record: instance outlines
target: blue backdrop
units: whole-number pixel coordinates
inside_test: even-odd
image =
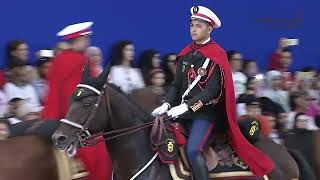
[[[155,48],[163,54],[170,52],[177,52],[187,44],[190,40],[188,31],[190,14],[189,10],[192,5],[205,5],[215,11],[222,21],[222,27],[213,33],[213,38],[225,49],[236,49],[242,52],[245,58],[251,58],[257,60],[262,69],[264,69],[271,54],[276,47],[279,37],[300,38],[300,45],[292,48],[294,52],[293,70],[305,66],[312,66],[318,69],[320,57],[318,47],[320,27],[318,22],[320,2],[311,2],[299,0],[262,0],[258,1],[248,0],[200,0],[196,1],[186,0],[163,0],[159,1],[141,0],[64,0],[44,1],[28,0],[24,1],[12,0],[1,0],[0,11],[1,28],[0,39],[0,47],[1,68],[6,64],[5,47],[7,42],[12,39],[23,39],[27,41],[31,48],[32,53],[31,58],[35,50],[42,48],[52,47],[59,39],[55,36],[57,32],[67,25],[85,21],[95,21],[93,28],[94,32],[92,43],[103,48],[106,58],[111,44],[120,39],[129,39],[134,41],[138,53],[142,50],[148,48]]]

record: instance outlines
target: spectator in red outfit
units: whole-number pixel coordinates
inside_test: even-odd
[[[92,33],[90,29],[92,22],[87,22],[69,26],[57,34],[70,42],[71,49],[63,51],[52,60],[52,65],[49,72],[48,79],[48,92],[43,113],[43,117],[46,119],[59,119],[64,118],[68,110],[68,100],[80,82],[85,65],[87,62],[84,52],[88,46],[90,41],[88,35]],[[89,180],[107,180],[111,179],[111,163],[104,142],[100,142],[93,146],[80,148],[77,155],[83,161],[86,168],[89,172]]]
[[[269,70],[277,70],[283,72],[288,72],[289,66],[291,65],[292,61],[292,54],[291,50],[287,48],[289,45],[287,42],[288,39],[284,38],[281,38],[279,42],[279,46],[276,50],[274,54],[273,54],[269,63]]]

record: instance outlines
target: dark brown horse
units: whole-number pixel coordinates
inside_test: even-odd
[[[53,140],[60,149],[74,148],[79,141],[86,137],[90,137],[91,133],[97,133],[102,131],[109,132],[111,131],[119,133],[121,131],[113,131],[129,128],[149,122],[152,118],[149,114],[144,112],[136,103],[132,101],[123,93],[112,85],[105,82],[107,72],[103,72],[96,80],[87,77],[89,73],[85,71],[83,76],[82,83],[76,90],[70,101],[69,110],[65,119],[62,120],[63,124],[62,123],[53,136]],[[152,151],[149,136],[150,132],[150,128],[142,128],[139,130],[128,132],[107,141],[113,162],[114,175],[115,179],[130,179],[153,158],[154,152]],[[272,159],[279,158],[287,163],[293,165],[285,167],[278,165],[275,160],[274,169],[270,175],[270,179],[293,179],[298,177],[298,170],[295,162],[286,151],[282,151],[278,154],[269,154]],[[162,164],[157,158],[147,169],[140,174],[139,179],[154,179],[156,180],[171,179],[167,165]],[[277,149],[281,148],[273,143],[273,148]]]

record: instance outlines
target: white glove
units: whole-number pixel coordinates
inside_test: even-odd
[[[178,106],[176,106],[170,109],[167,113],[168,116],[175,117],[179,116],[183,114],[188,111],[188,106],[184,103]]]
[[[168,103],[163,103],[162,105],[158,107],[154,110],[152,110],[154,111],[150,114],[155,117],[163,114],[167,112],[170,108],[170,104]]]

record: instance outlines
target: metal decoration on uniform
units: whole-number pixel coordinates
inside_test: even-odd
[[[168,138],[167,140],[166,138],[167,150],[170,154],[171,153],[175,150],[175,141],[172,139]]]
[[[249,133],[252,137],[259,128],[259,125],[257,121],[255,119],[252,123],[251,121],[251,127]]]
[[[196,13],[198,13],[199,9],[199,7],[198,6],[194,6],[193,8],[193,12]]]
[[[201,100],[197,101],[199,102],[194,103],[191,107],[192,111],[195,112],[203,106],[203,104]]]
[[[202,76],[201,77],[206,75],[207,74],[207,70],[204,68],[199,68],[198,71],[198,75]]]
[[[84,90],[83,89],[79,89],[76,96],[79,97],[81,96]]]

